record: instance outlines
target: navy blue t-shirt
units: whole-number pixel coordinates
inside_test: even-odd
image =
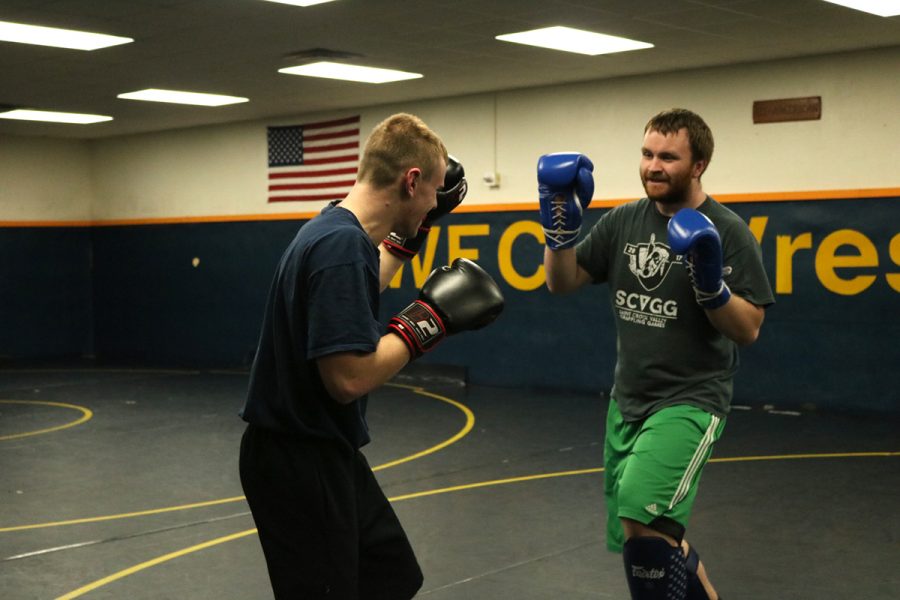
[[[314,359],[338,352],[353,351],[374,352],[384,329],[379,321],[379,252],[352,212],[337,206],[329,206],[302,227],[281,258],[269,292],[257,353],[251,370],[248,397],[241,414],[244,420],[257,426],[304,437],[344,441],[357,450],[370,440],[365,418],[366,396],[342,405],[328,395]]]

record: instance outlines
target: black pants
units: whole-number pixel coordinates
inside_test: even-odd
[[[240,457],[240,475],[243,489],[257,527],[275,597],[279,599],[406,600],[413,597],[423,583],[423,576],[406,535],[363,455],[331,442],[296,438],[249,425],[243,435]]]

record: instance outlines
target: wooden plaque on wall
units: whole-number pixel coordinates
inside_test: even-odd
[[[755,101],[753,103],[753,123],[767,123],[809,120],[819,120],[821,116],[821,96]]]

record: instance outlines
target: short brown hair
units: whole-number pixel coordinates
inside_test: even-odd
[[[711,130],[701,117],[695,113],[686,109],[675,108],[663,111],[651,118],[645,127],[644,133],[656,131],[664,135],[676,134],[680,129],[686,129],[694,162],[703,161],[708,165],[711,160],[714,148],[714,140]]]
[[[377,188],[385,188],[395,183],[400,176],[410,168],[416,167],[421,168],[423,177],[431,178],[440,167],[441,158],[447,162],[448,152],[442,140],[418,117],[405,113],[398,113],[387,118],[375,127],[367,140],[357,176],[357,181],[370,183]]]

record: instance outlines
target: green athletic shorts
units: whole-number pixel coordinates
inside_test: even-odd
[[[683,527],[687,527],[702,471],[724,427],[725,420],[693,406],[677,405],[665,408],[640,421],[627,422],[622,418],[615,400],[611,399],[608,410],[604,451],[605,480],[604,489],[607,508],[607,548],[615,552],[622,552],[624,536],[620,518],[628,518],[649,526],[656,518],[664,517],[673,520]]]

